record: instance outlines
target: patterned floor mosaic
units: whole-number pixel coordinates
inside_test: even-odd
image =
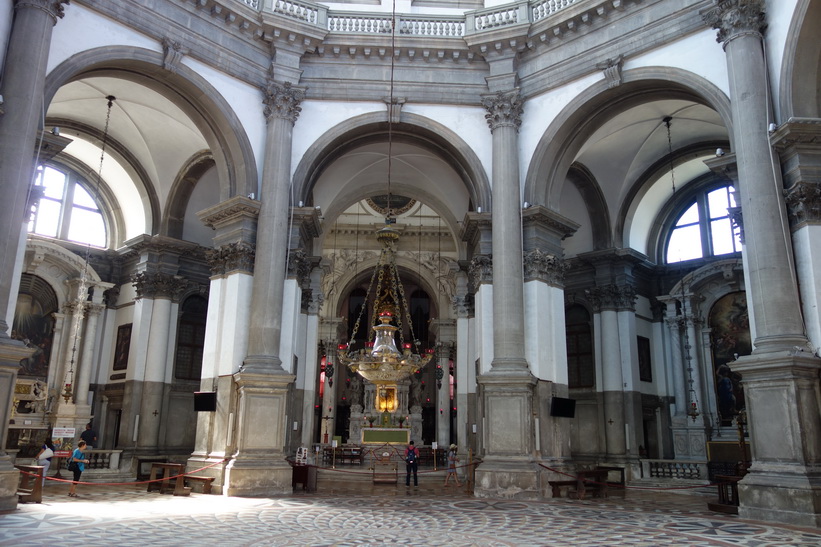
[[[352,493],[343,486],[323,492],[275,498],[242,498],[195,494],[188,497],[176,497],[127,486],[81,485],[78,498],[68,498],[66,484],[48,483],[42,504],[23,504],[15,511],[0,513],[0,546],[20,547],[76,543],[88,546],[218,545],[223,546],[367,546],[398,545],[427,546],[594,546],[617,545],[642,546],[748,546],[761,547],[821,545],[821,529],[809,529],[742,520],[734,516],[707,512],[705,497],[664,492],[633,492],[604,499],[561,499],[533,502],[474,498],[462,488],[440,486],[422,484],[419,488],[385,485],[357,489]]]

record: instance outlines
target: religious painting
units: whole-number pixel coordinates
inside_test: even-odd
[[[711,339],[716,396],[720,426],[732,426],[734,416],[745,407],[744,393],[741,384],[741,376],[732,370],[732,363],[738,356],[750,355],[752,348],[745,292],[735,292],[724,296],[715,303],[709,314],[709,325],[711,329]]]
[[[648,382],[652,382],[652,372],[650,339],[642,336],[637,336],[638,360],[640,381]]]
[[[18,376],[22,378],[33,378],[46,379],[48,375],[50,356],[53,338],[54,323],[53,314],[56,310],[56,298],[53,292],[41,279],[28,275],[24,275],[21,284],[21,289],[18,295],[11,334],[11,338],[21,341],[29,348],[34,350],[30,356],[21,360]]]
[[[127,370],[132,328],[132,323],[121,325],[118,329],[114,357],[113,370]]]

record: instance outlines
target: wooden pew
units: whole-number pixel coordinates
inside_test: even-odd
[[[17,491],[18,499],[20,503],[42,503],[43,472],[44,466],[15,465],[21,471]]]
[[[200,476],[190,475],[185,475],[185,481],[202,485],[202,494],[210,494],[211,492],[212,482],[216,479],[213,477]]]

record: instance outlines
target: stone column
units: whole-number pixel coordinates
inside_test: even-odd
[[[84,340],[79,366],[79,372],[77,378],[75,392],[75,403],[81,408],[78,408],[78,414],[91,417],[90,408],[87,400],[94,360],[97,326],[100,315],[105,308],[105,306],[98,302],[102,300],[102,290],[95,291],[94,300],[98,301],[86,305],[86,316],[87,318],[83,336]]]
[[[260,202],[248,340],[248,352],[240,371],[233,376],[239,390],[236,457],[227,467],[225,494],[234,495],[272,495],[291,491],[291,469],[285,459],[286,441],[285,417],[287,413],[289,388],[296,377],[284,370],[280,354],[281,346],[282,322],[288,243],[290,173],[293,127],[301,109],[299,105],[304,96],[304,90],[271,80],[263,90],[267,128],[262,180],[260,186]],[[292,366],[288,358],[287,367]]]
[[[601,351],[602,388],[604,428],[606,445],[606,454],[610,457],[616,456],[623,457],[626,453],[624,393],[619,334],[617,304],[620,299],[621,287],[611,284],[589,290],[588,297],[593,306],[594,312],[600,315],[601,332],[599,336]]]
[[[289,232],[289,203],[291,155],[293,127],[301,110],[299,105],[304,96],[304,90],[270,80],[264,91],[264,113],[267,120],[266,144],[262,180],[260,187],[260,201],[253,286],[253,298],[251,302],[248,342],[248,355],[244,361],[243,370],[249,372],[284,372],[280,355],[283,300]]]
[[[749,310],[755,326],[753,355],[740,357],[732,368],[743,376],[753,461],[748,474],[739,484],[739,515],[744,518],[778,521],[807,526],[821,526],[821,429],[819,373],[821,362],[810,350],[803,326],[786,212],[780,181],[774,179],[773,154],[767,128],[770,110],[767,71],[762,44],[765,21],[763,0],[725,0],[705,12],[705,21],[718,30],[718,39],[724,46],[728,68],[734,134],[733,144],[738,166],[740,203],[744,220],[746,266],[745,273]]]
[[[170,418],[164,413],[165,391],[170,367],[174,361],[169,356],[169,339],[171,331],[176,329],[176,318],[172,316],[172,303],[177,303],[187,284],[184,277],[162,273],[149,273],[141,272],[134,275],[132,280],[136,288],[137,299],[152,300],[148,330],[147,334],[148,338],[145,355],[145,360],[142,365],[141,392],[139,407],[140,420],[137,441],[137,449],[146,452],[156,451],[159,447],[159,434],[161,421]]]
[[[481,387],[484,413],[484,463],[476,469],[475,495],[479,497],[512,496],[524,499],[539,499],[539,486],[537,476],[531,464],[535,449],[533,412],[535,379],[530,372],[525,356],[524,337],[524,298],[522,252],[522,237],[518,153],[518,134],[523,108],[518,89],[484,96],[481,100],[487,111],[486,117],[492,134],[493,229],[492,233],[493,269],[493,358],[490,371],[477,379]]]
[[[29,191],[33,180],[34,167],[33,154],[44,108],[44,84],[53,27],[63,15],[63,6],[69,0],[15,0],[14,16],[0,91],[4,99],[4,113],[0,118],[0,192],[4,201],[4,214],[0,216],[0,256],[5,257],[0,266],[0,338],[7,338],[9,333],[6,312],[17,295],[13,293],[15,260],[21,240],[20,231],[27,214],[26,208]]]

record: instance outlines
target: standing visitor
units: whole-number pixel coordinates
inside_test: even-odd
[[[89,460],[85,458],[85,455],[83,451],[86,447],[86,441],[80,440],[77,447],[73,452],[69,461],[68,469],[73,472],[73,479],[68,496],[71,497],[77,497],[75,491],[76,485],[80,480],[81,475],[85,468],[85,464],[89,463]]]
[[[451,477],[453,477],[457,486],[461,486],[457,472],[457,463],[459,459],[457,455],[457,445],[451,444],[447,453],[447,472],[444,484],[447,487]]]
[[[406,486],[410,486],[410,481],[411,471],[413,474],[414,486],[418,486],[418,478],[417,474],[418,470],[418,462],[419,454],[418,450],[414,445],[414,441],[411,441],[405,451],[404,455],[406,463]]]
[[[54,453],[54,446],[52,441],[49,437],[45,442],[37,456],[38,465],[43,467],[42,483],[45,485],[46,478]]]

